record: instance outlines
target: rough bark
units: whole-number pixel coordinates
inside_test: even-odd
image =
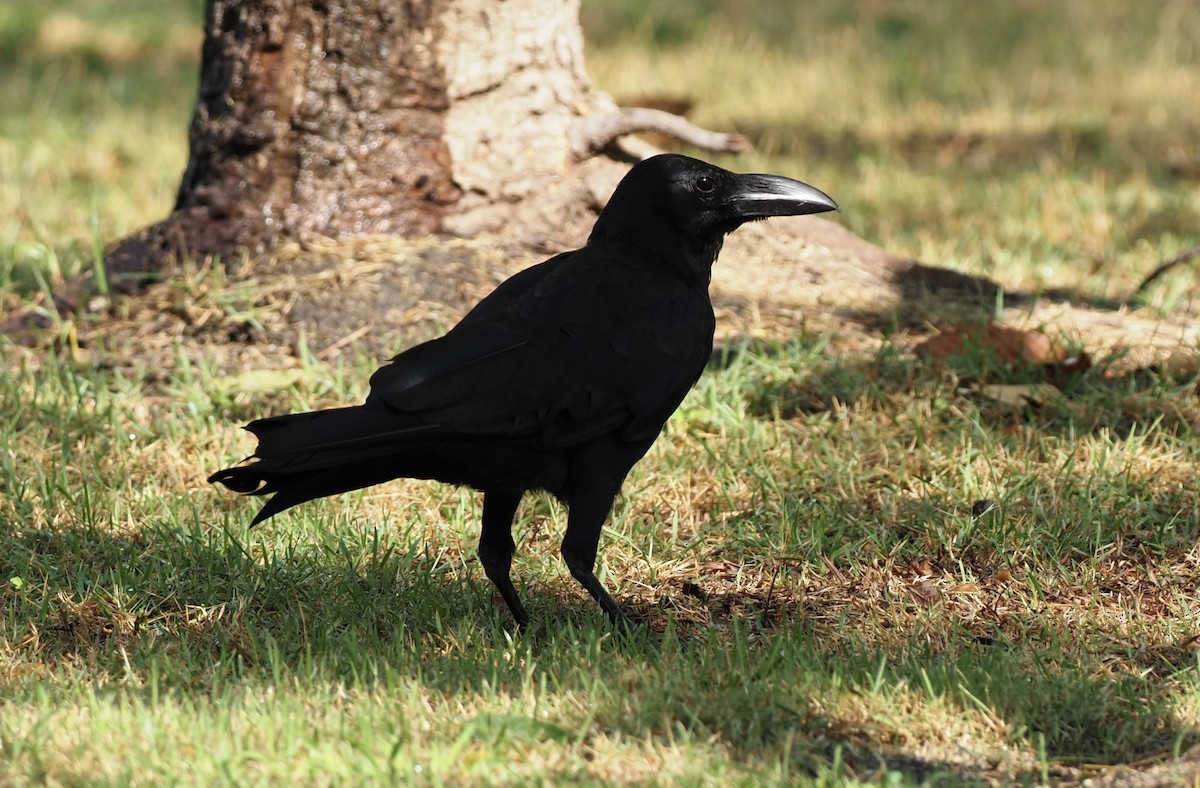
[[[445,126],[450,94],[438,47],[444,2],[397,2],[393,0],[311,3],[300,0],[210,0],[207,6],[199,92],[189,134],[189,159],[170,218],[118,244],[107,257],[109,276],[117,280],[162,270],[165,256],[230,256],[242,249],[257,252],[274,239],[311,233],[337,235],[370,232],[428,233],[440,230],[441,218],[461,194],[452,176]]]

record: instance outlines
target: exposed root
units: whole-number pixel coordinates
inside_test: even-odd
[[[696,126],[683,117],[660,110],[646,107],[615,107],[595,114],[585,115],[575,120],[570,131],[570,147],[573,158],[578,162],[599,153],[620,138],[638,132],[655,132],[667,135],[688,144],[705,150],[724,152],[743,152],[752,149],[751,143],[743,135],[710,131]]]

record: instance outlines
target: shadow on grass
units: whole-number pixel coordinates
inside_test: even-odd
[[[795,734],[808,750],[804,763],[839,758],[864,777],[887,765],[919,781],[946,774],[1007,782],[1021,773],[1034,780],[1082,778],[1081,767],[1128,763],[1180,751],[1200,741],[1200,730],[1177,714],[1178,705],[1199,682],[1186,600],[1195,597],[1195,581],[1185,574],[1200,533],[1195,522],[1181,521],[1178,512],[1196,510],[1195,494],[1183,489],[1128,504],[1128,511],[1100,512],[1081,523],[1068,519],[1079,507],[1065,504],[1049,523],[1029,513],[1030,502],[1054,495],[1049,485],[1037,490],[1029,486],[983,518],[946,515],[945,501],[919,499],[899,508],[894,521],[870,505],[841,505],[829,516],[841,533],[800,536],[799,556],[786,558],[781,577],[794,570],[806,580],[775,585],[777,624],[764,630],[759,653],[770,663],[774,638],[785,637],[783,664],[804,664],[803,671],[755,690],[760,714],[776,720],[762,730],[765,737]],[[821,568],[825,551],[804,555],[804,542],[844,541],[842,555]],[[785,528],[816,508],[808,501],[808,510],[774,512],[776,527]],[[1010,763],[1001,763],[996,740],[1013,744]],[[809,518],[815,531],[824,530],[820,514]],[[738,722],[721,739],[737,741]],[[790,725],[783,726],[787,711],[796,714]],[[826,701],[833,694],[847,705]],[[707,705],[719,713],[715,696]]]
[[[754,530],[794,527],[799,534],[780,541],[797,544],[801,562],[818,568],[823,560],[860,579],[837,594],[865,606],[864,596],[882,595],[879,604],[923,610],[924,632],[879,629],[886,617],[831,636],[826,626],[810,666],[826,676],[848,671],[864,682],[870,658],[845,651],[846,644],[892,641],[888,660],[877,663],[883,687],[914,687],[1003,727],[1008,737],[1060,764],[1123,763],[1199,740],[1200,734],[1175,717],[1181,684],[1196,682],[1195,654],[1172,638],[1188,625],[1182,617],[1165,637],[1160,624],[1196,592],[1188,572],[1200,533],[1193,480],[1129,472],[1127,454],[1145,441],[1169,451],[1195,428],[1196,409],[1186,405],[1193,381],[1150,369],[1118,380],[1104,379],[1101,369],[1059,381],[1065,402],[1014,408],[984,399],[968,386],[975,381],[1020,383],[1044,381],[1045,369],[1001,367],[988,358],[960,359],[932,375],[928,366],[886,346],[875,359],[849,360],[823,355],[817,342],[809,348],[749,345],[750,363],[742,367],[741,348],[717,352],[712,366],[735,369],[748,411],[757,417],[805,422],[835,444],[830,456],[856,456],[855,447],[887,444],[908,457],[901,468],[878,470],[879,487],[857,499],[822,494],[832,484],[817,470],[798,474],[801,482],[773,490],[777,501],[747,515],[761,522]],[[976,445],[979,455],[1029,456],[1031,466],[981,479],[966,470],[942,466],[922,446],[959,446],[964,440]],[[954,586],[969,577],[988,603],[955,609],[947,597],[925,604],[908,596],[913,576],[930,573]],[[1120,444],[1114,458],[1083,468],[1087,453],[1062,466],[1049,457],[1094,432]],[[891,600],[878,579],[863,581],[864,566],[918,565]],[[986,587],[983,578],[1020,573],[1022,592]],[[981,496],[995,498],[995,508],[981,516],[972,511]],[[887,740],[876,735],[846,733],[841,743]],[[808,610],[807,620],[837,619],[836,610]],[[902,490],[886,487],[892,478],[906,480]]]
[[[40,643],[50,659],[59,653],[86,654],[101,669],[114,667],[116,641],[125,644],[136,669],[140,659],[170,658],[191,669],[228,671],[229,676],[271,665],[294,669],[316,662],[334,669],[334,678],[362,679],[367,661],[407,653],[406,663],[440,682],[456,673],[443,668],[475,650],[464,651],[453,641],[469,629],[473,637],[501,650],[514,626],[481,571],[412,536],[341,523],[321,532],[310,526],[317,518],[306,514],[299,529],[284,521],[257,528],[150,525],[129,535],[88,527],[68,531],[14,530],[4,540],[3,549],[17,577],[46,579],[39,603],[27,604],[26,613],[42,616]],[[551,613],[560,603],[535,589],[524,593],[534,615]],[[601,613],[582,599],[568,616],[580,625]]]
[[[997,766],[946,733],[943,750],[929,754],[929,721],[905,718],[903,694],[913,692],[1008,730],[1006,736],[1029,747],[1042,743],[1050,761],[1115,762],[1163,749],[1185,734],[1173,717],[1165,689],[1135,676],[1106,672],[1099,659],[1075,661],[1053,645],[1031,652],[1019,643],[984,648],[973,642],[943,650],[915,644],[887,657],[855,633],[820,634],[800,616],[769,627],[747,619],[680,632],[670,620],[665,635],[618,639],[589,598],[561,599],[551,591],[524,590],[536,626],[522,637],[506,635],[510,622],[481,573],[404,534],[390,536],[342,524],[328,531],[252,536],[239,529],[156,525],[126,536],[88,527],[61,532],[13,529],[1,541],[9,570],[40,585],[19,595],[6,588],[18,650],[50,666],[61,660],[109,678],[155,675],[156,691],[220,696],[240,684],[288,686],[327,682],[372,687],[413,680],[437,695],[519,694],[533,686],[586,697],[593,716],[581,734],[606,733],[671,742],[715,740],[748,769],[776,759],[797,772],[817,776],[839,770],[865,777],[887,768],[919,781],[984,776]],[[471,722],[470,736],[576,740],[570,728],[509,715],[484,714]],[[905,746],[909,723],[921,752]]]
[[[1107,375],[1113,359],[1093,359],[1094,366],[1076,371],[1049,365],[1001,363],[991,347],[970,348],[935,365],[895,346],[884,346],[874,357],[848,358],[825,356],[822,341],[799,337],[791,343],[750,340],[715,349],[709,369],[728,369],[747,355],[780,362],[779,368],[762,371],[746,388],[745,400],[750,414],[764,418],[800,418],[862,403],[886,409],[897,394],[935,401],[930,423],[936,429],[944,419],[962,420],[961,408],[945,410],[948,403],[962,404],[978,415],[978,423],[999,436],[1024,426],[1048,435],[1077,435],[1106,430],[1123,437],[1147,429],[1192,431],[1197,413],[1188,407],[1188,391],[1196,385],[1196,369],[1187,366],[1142,368],[1119,375]],[[1020,406],[988,399],[976,390],[979,384],[1054,384],[1062,398]]]
[[[662,741],[717,742],[733,761],[753,771],[773,762],[814,777],[842,767],[863,778],[887,767],[916,780],[989,776],[994,742],[1010,739],[1027,755],[1041,746],[1050,762],[1126,762],[1196,737],[1173,715],[1170,677],[1126,670],[1132,660],[1053,636],[1058,614],[1049,605],[1020,614],[1009,635],[984,644],[954,612],[928,624],[940,637],[896,638],[886,649],[860,626],[828,627],[830,612],[810,589],[791,589],[806,603],[768,625],[756,620],[716,616],[710,624],[683,624],[661,608],[648,614],[668,621],[667,635],[624,642],[612,636],[608,622],[563,571],[521,590],[537,624],[526,636],[509,637],[510,620],[477,566],[428,541],[409,513],[372,529],[318,504],[248,533],[241,525],[250,511],[233,503],[225,521],[176,497],[163,500],[162,511],[183,513],[124,532],[104,510],[124,507],[88,495],[120,497],[119,490],[92,491],[63,477],[60,488],[44,489],[40,505],[73,513],[78,525],[51,530],[8,527],[0,535],[5,576],[24,579],[22,591],[7,583],[0,594],[18,659],[82,674],[99,686],[124,684],[123,692],[153,692],[128,676],[153,677],[162,691],[227,699],[229,688],[331,685],[388,689],[408,680],[438,697],[516,698],[541,691],[587,699],[589,719],[544,725],[493,715],[474,724],[470,736],[583,741],[595,734]],[[892,516],[853,500],[837,502],[835,521],[861,529],[847,553],[822,548],[801,559],[818,568],[823,556],[852,569],[879,556],[926,557],[952,565],[961,555],[982,565],[1033,544],[1035,556],[1076,555],[1082,565],[1120,537],[1129,547],[1136,528],[1148,547],[1179,556],[1200,538],[1195,524],[1171,519],[1190,499],[1186,488],[1166,495],[1145,489],[1077,490],[1053,509],[1024,512],[1043,532],[969,531],[935,499],[910,501]],[[887,398],[929,378],[909,360],[886,354],[862,365],[823,360],[768,381],[752,368],[745,390],[752,410],[791,417],[875,397],[894,412]],[[1032,478],[1000,500],[1001,512],[1021,515],[1021,505],[1064,498],[1052,485]],[[782,489],[788,520],[805,520],[810,490]],[[979,411],[978,425],[1001,436],[1012,421]],[[31,516],[16,486],[6,489],[17,522]],[[1070,530],[1066,514],[1092,511],[1087,529]],[[529,577],[525,561],[541,544],[523,547],[514,575]],[[961,716],[967,735],[984,727],[991,740],[963,739],[954,723]],[[958,410],[936,414],[944,429],[976,429],[956,425]],[[921,717],[931,701],[949,710],[934,722]],[[1038,426],[1045,413],[1021,414]],[[813,525],[831,531],[832,520]],[[883,533],[901,523],[907,531]]]

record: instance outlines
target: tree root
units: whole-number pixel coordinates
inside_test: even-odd
[[[753,147],[747,138],[742,135],[710,131],[696,126],[681,116],[648,107],[615,107],[575,119],[569,134],[569,143],[573,160],[581,161],[599,153],[622,137],[639,132],[658,132],[704,150],[723,152],[746,152]]]

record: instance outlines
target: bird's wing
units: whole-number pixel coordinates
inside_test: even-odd
[[[496,291],[447,335],[404,352],[373,375],[368,403],[383,404],[456,434],[526,436],[546,446],[572,445],[615,430],[631,441],[653,437],[697,378],[711,351],[713,317],[707,298],[667,276],[651,273],[588,247],[555,264],[544,264],[514,287]]]

